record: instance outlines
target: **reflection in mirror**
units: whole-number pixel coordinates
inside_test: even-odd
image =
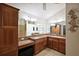
[[[50,33],[55,35],[59,35],[64,36],[66,35],[66,25],[56,24],[52,26],[50,26]]]
[[[33,31],[35,31],[35,27],[33,27]]]
[[[36,31],[38,31],[38,27],[36,27]]]
[[[51,26],[51,30],[50,28],[51,34],[60,35],[61,33],[61,25],[57,24],[54,25],[56,26]]]
[[[18,20],[18,36],[19,38],[22,37],[26,36],[26,23],[25,19],[22,19],[22,18]]]

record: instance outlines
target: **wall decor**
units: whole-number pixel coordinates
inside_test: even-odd
[[[68,14],[70,18],[70,21],[68,22],[70,25],[69,31],[70,30],[72,32],[76,32],[78,30],[79,26],[79,17],[77,13],[79,13],[76,9],[71,9]]]

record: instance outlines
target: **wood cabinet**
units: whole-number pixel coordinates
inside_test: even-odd
[[[35,43],[34,50],[34,54],[37,54],[40,50],[40,45],[41,47],[40,42],[40,40],[36,40]]]
[[[65,39],[59,38],[49,37],[48,40],[48,48],[50,48],[60,52],[65,54]]]
[[[18,11],[19,9],[13,7],[5,4],[0,3],[0,55],[12,56],[10,55],[14,56],[12,55],[18,55],[18,47],[17,49],[18,45]]]
[[[34,39],[35,41],[34,51],[35,53],[34,52],[35,55],[45,48],[47,48],[47,47],[55,50],[64,54],[65,54],[65,39],[63,38],[51,37],[43,37],[45,38]]]
[[[17,18],[18,20],[18,15],[17,11],[18,9],[12,7],[8,5],[7,5],[0,4],[1,5],[3,6],[1,6],[2,8],[2,17],[3,21],[2,19],[3,23],[3,26],[17,26],[18,25],[18,21]]]
[[[52,38],[49,38],[48,36],[47,43],[47,47],[49,48],[53,48],[53,42]]]
[[[58,39],[54,38],[53,37],[53,41],[52,39],[53,43],[52,41],[53,49],[58,51],[58,46],[59,44]]]
[[[48,47],[55,50],[58,50],[58,39],[49,37],[48,40]]]
[[[66,54],[65,53],[65,39],[59,39],[59,52]]]
[[[37,39],[35,40],[35,44],[34,48],[36,48],[34,50],[36,55],[38,53],[45,48],[46,48],[47,44],[47,38],[39,38],[41,39]]]

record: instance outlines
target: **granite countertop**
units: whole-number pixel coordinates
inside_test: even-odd
[[[47,37],[46,35],[41,35],[43,36],[38,36],[28,37],[32,39],[37,39]]]
[[[19,49],[30,46],[34,44],[34,41],[32,40],[26,39],[28,40],[22,40],[24,41],[20,40],[18,43]]]
[[[67,38],[63,36],[57,36],[49,35],[48,37],[58,38],[65,39]]]
[[[66,39],[66,38],[62,36],[52,35],[38,35],[36,36],[32,36],[28,37],[28,39],[25,38],[24,40],[19,40],[18,45],[19,49],[21,49],[29,46],[34,45],[34,40],[47,37],[56,38]]]
[[[39,35],[41,36],[36,36],[30,37],[28,38],[34,39],[38,39],[46,37],[50,37],[59,38],[65,39],[66,38],[62,36],[52,35]]]

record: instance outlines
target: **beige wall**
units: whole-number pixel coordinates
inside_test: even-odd
[[[67,15],[65,16],[67,17],[66,20],[67,18],[66,25],[67,25],[66,32],[66,37],[67,35],[66,40],[66,55],[71,56],[79,56],[79,29],[75,32],[71,32],[69,31],[69,27],[70,27],[68,23],[70,20],[69,16]],[[72,9],[78,9],[79,11],[79,4],[75,3],[77,4],[73,3],[75,4],[67,4],[66,7],[67,9],[66,10],[68,15],[69,10]],[[78,16],[79,16],[79,15],[78,14]]]

